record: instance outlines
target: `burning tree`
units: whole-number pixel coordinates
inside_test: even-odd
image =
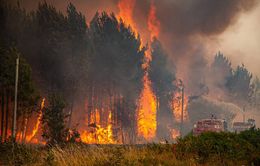
[[[149,74],[149,78],[151,79],[153,90],[154,91],[156,95],[156,99],[158,103],[157,106],[157,137],[159,138],[170,139],[170,130],[173,126],[173,121],[172,117],[173,117],[171,109],[171,101],[174,89],[175,89],[173,82],[175,79],[175,73],[170,72],[169,65],[167,59],[167,55],[163,49],[160,43],[157,39],[155,39],[152,44],[152,60],[150,63]]]
[[[94,123],[100,125],[101,127],[105,127],[109,125],[108,121],[110,113],[112,118],[113,132],[114,135],[124,142],[130,142],[134,140],[136,120],[135,122],[136,101],[141,90],[142,86],[142,79],[143,73],[142,66],[144,54],[144,48],[140,49],[140,39],[135,37],[135,35],[131,29],[126,26],[123,22],[119,22],[113,14],[109,15],[107,13],[97,14],[90,23],[90,35],[93,40],[92,45],[93,52],[90,58],[89,77],[88,86],[86,107],[87,107],[86,125],[89,126],[92,120],[91,119],[92,115],[98,113],[100,116],[100,120],[97,119],[97,115],[94,119]]]

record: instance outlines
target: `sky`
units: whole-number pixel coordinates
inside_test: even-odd
[[[248,13],[244,14],[243,13],[237,22],[237,23],[230,27],[222,34],[218,37],[219,41],[219,49],[223,52],[229,57],[230,57],[235,64],[239,64],[244,63],[250,71],[259,76],[260,76],[260,5],[258,4],[253,10]]]
[[[155,4],[158,10],[158,17],[162,25],[159,39],[162,41],[170,55],[176,59],[183,54],[197,54],[196,50],[203,45],[203,51],[198,51],[204,53],[207,60],[212,60],[216,52],[220,51],[230,58],[234,67],[242,63],[255,75],[260,76],[260,3],[256,3],[248,8],[244,6],[254,0],[238,0],[234,1],[230,0],[207,1],[199,0],[196,1],[188,0],[179,1],[175,0],[155,0]],[[87,21],[91,21],[90,20],[97,10],[101,11],[105,10],[109,12],[113,12],[118,13],[118,9],[117,4],[119,0],[45,0],[49,3],[52,4],[62,11],[66,11],[66,7],[69,2],[72,2],[77,8],[81,12],[86,16]],[[143,23],[148,9],[148,5],[151,0],[129,0],[129,1],[138,3],[134,14],[140,34],[145,34],[146,26],[148,26]],[[43,0],[19,0],[20,4],[29,10],[37,8],[38,2]],[[219,18],[214,16],[219,14]],[[16,2],[16,0],[12,0],[11,1]],[[222,18],[223,23],[220,22]],[[182,62],[180,66],[183,66]]]

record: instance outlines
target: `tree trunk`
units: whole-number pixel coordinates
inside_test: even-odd
[[[7,88],[6,93],[6,117],[4,118],[6,118],[5,122],[6,120],[5,127],[5,142],[7,140],[8,136],[8,126],[9,112],[9,91]]]
[[[68,124],[68,128],[71,129],[71,125],[72,117],[74,102],[74,97],[71,102],[70,112]]]
[[[87,123],[89,126],[90,122],[92,108],[92,83],[91,86],[88,88],[89,92],[88,98],[87,109]]]
[[[24,113],[23,120],[24,124],[23,122],[24,125],[23,128],[21,132],[22,132],[22,136],[21,141],[23,144],[25,142],[26,134],[27,127],[28,121],[27,112],[25,115]]]
[[[171,137],[170,131],[168,127],[169,126],[173,126],[172,115],[173,117],[172,113],[171,108],[170,109],[168,102],[169,104],[169,99],[165,97],[161,97],[160,99],[159,97],[159,102],[158,113],[160,113],[156,115],[158,115],[157,121],[158,120],[159,123],[157,129],[157,137],[163,139],[167,139],[168,141]]]
[[[74,104],[74,94],[73,97],[71,100],[71,105],[69,118],[68,125],[69,130],[71,127],[72,116]],[[74,88],[71,88],[75,91],[73,92],[77,91],[75,89],[75,83],[73,80],[72,87]]]
[[[0,140],[2,143],[4,136],[4,114],[5,116],[4,112],[4,108],[5,100],[4,101],[5,97],[5,92],[4,94],[5,91],[3,87],[2,92],[2,96],[1,111],[1,140]]]
[[[26,113],[26,121],[24,131],[23,143],[24,142],[26,141],[26,138],[28,131],[29,117],[28,113],[27,115]]]

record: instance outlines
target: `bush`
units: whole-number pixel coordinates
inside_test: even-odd
[[[233,164],[231,165],[244,164],[250,164],[259,165],[260,149],[260,130],[256,130],[252,129],[252,130],[241,132],[240,134],[223,132],[224,133],[217,133],[211,132],[203,133],[198,136],[194,136],[190,135],[182,139],[179,139],[175,147],[176,154],[177,158],[182,159],[189,157],[193,158],[199,163],[210,163],[208,162],[216,163],[216,162],[222,165]]]
[[[0,144],[0,165],[35,165],[35,164],[40,162],[41,147],[37,146],[12,143],[11,142],[7,142],[7,143]]]

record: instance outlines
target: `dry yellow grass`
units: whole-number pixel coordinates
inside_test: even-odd
[[[96,166],[123,165],[121,166],[130,165],[136,166],[147,165],[172,165],[195,165],[195,162],[193,160],[189,160],[181,161],[176,159],[174,154],[172,150],[172,145],[162,145],[158,144],[144,145],[134,145],[128,146],[124,145],[93,145],[75,144],[71,144],[62,148],[57,146],[55,147],[48,148],[28,146],[29,145],[16,145],[15,151],[13,155],[8,146],[6,151],[5,156],[0,156],[0,161],[6,165],[32,165],[41,166],[45,165],[64,166]]]

